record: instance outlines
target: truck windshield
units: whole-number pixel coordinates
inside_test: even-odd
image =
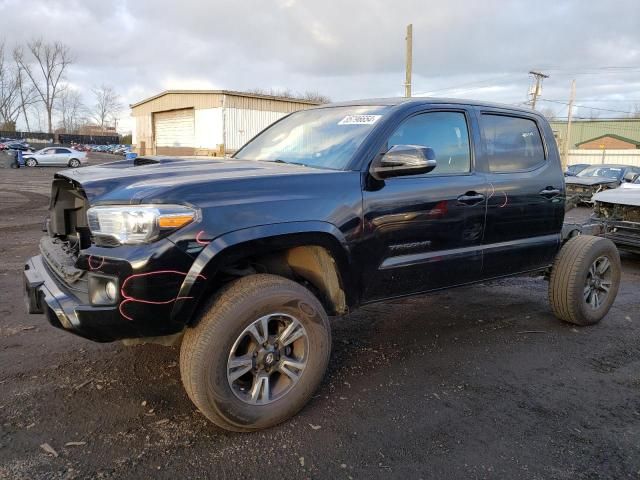
[[[579,177],[604,177],[614,179],[620,179],[623,172],[623,168],[617,167],[599,166],[586,168],[576,175]]]
[[[351,106],[347,107],[331,107],[300,111],[292,114],[268,128],[247,144],[233,156],[239,159],[281,162],[299,164],[314,167],[341,170],[346,168],[357,149],[388,107],[376,106]]]

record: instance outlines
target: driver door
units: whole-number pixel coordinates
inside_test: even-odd
[[[364,189],[363,195],[365,240],[360,251],[361,262],[364,267],[361,281],[363,286],[363,303],[473,282],[480,278],[482,269],[482,241],[485,223],[487,186],[484,175],[476,171],[472,145],[480,140],[472,138],[477,130],[472,127],[475,118],[470,110],[456,108],[452,110],[425,111],[406,118],[387,141],[386,149],[398,144],[430,147],[435,151],[437,166],[429,173],[388,178],[375,188]]]

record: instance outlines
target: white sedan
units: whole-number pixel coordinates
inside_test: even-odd
[[[48,147],[35,152],[23,154],[23,158],[25,165],[29,167],[52,165],[67,166],[75,168],[87,163],[87,156],[85,152],[81,152],[65,147]]]

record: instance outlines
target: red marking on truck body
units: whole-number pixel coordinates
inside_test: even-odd
[[[133,318],[126,314],[123,309],[124,305],[131,303],[138,303],[154,305],[164,305],[173,303],[179,300],[187,299],[191,299],[194,297],[186,296],[179,296],[166,300],[149,300],[132,296],[126,292],[126,287],[130,280],[137,278],[155,275],[170,274],[180,275],[185,277],[189,275],[188,273],[174,270],[160,270],[136,274],[132,274],[123,281],[120,293],[124,300],[122,300],[119,306],[119,311],[122,316],[129,321],[133,321]],[[196,278],[206,279],[205,275],[197,274]]]
[[[201,236],[205,233],[204,230],[202,230],[198,232],[195,238],[196,242],[200,245],[205,246],[209,244],[211,242],[209,241],[205,241],[201,240]]]

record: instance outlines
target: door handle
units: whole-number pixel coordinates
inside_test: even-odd
[[[474,191],[470,191],[458,197],[457,198],[458,203],[466,205],[475,205],[485,200],[485,196],[484,195]]]
[[[540,195],[550,199],[560,194],[561,193],[559,189],[552,187],[547,187],[538,193],[540,194]]]

